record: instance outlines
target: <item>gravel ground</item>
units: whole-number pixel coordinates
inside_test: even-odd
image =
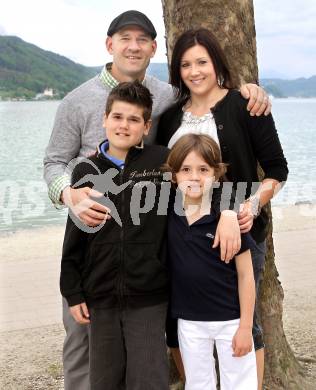
[[[311,385],[311,390],[316,388],[316,314],[315,299],[313,295],[303,296],[291,291],[285,291],[284,310],[283,318],[285,331],[287,339],[294,353],[301,365],[305,376],[309,381]]]
[[[0,338],[1,361],[0,368],[0,390],[63,390],[63,381],[61,359],[62,347],[64,332],[62,325],[54,325],[52,326],[1,333]],[[289,294],[285,303],[285,309],[284,324],[288,340],[296,355],[300,360],[306,377],[311,381],[312,388],[316,388],[316,359],[315,342],[311,341],[316,339],[315,312],[315,306],[308,299]],[[301,319],[299,323],[296,321],[299,316]],[[295,298],[295,304],[289,302],[294,302],[292,298]],[[302,331],[302,324],[304,324],[304,328]],[[313,313],[312,320],[310,314]]]
[[[7,390],[63,390],[63,383],[61,357],[64,332],[62,325],[54,325],[52,326],[28,329],[2,333],[0,335],[1,364],[0,367],[0,389]]]

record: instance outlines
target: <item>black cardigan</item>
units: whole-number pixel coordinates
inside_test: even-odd
[[[213,114],[217,128],[217,132],[221,150],[223,162],[228,163],[227,180],[233,182],[238,195],[237,183],[243,182],[247,182],[246,193],[241,197],[248,197],[255,192],[257,187],[252,190],[252,182],[259,182],[257,171],[257,163],[259,162],[264,172],[264,178],[270,178],[282,182],[286,181],[288,173],[287,162],[284,156],[272,115],[255,117],[251,117],[246,108],[247,104],[247,100],[243,99],[239,92],[235,90],[230,90],[224,98],[215,105],[211,110]],[[169,141],[181,124],[183,115],[182,107],[184,103],[177,103],[166,111],[160,118],[157,135],[157,143],[163,145],[167,146]],[[268,219],[267,214],[264,209],[255,221],[251,233],[257,242],[261,242],[266,238]]]

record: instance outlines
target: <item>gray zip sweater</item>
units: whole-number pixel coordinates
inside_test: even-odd
[[[57,111],[53,129],[45,154],[44,161],[44,178],[49,188],[60,177],[64,175],[71,175],[71,165],[66,171],[66,168],[73,159],[87,157],[93,154],[99,144],[105,137],[105,130],[102,125],[106,101],[111,89],[103,84],[97,75],[68,94],[62,101]],[[143,84],[149,89],[153,96],[153,110],[152,119],[153,123],[149,134],[145,141],[147,143],[154,143],[156,138],[157,124],[160,116],[174,101],[172,87],[168,84],[159,80],[152,76],[146,74]],[[58,200],[51,197],[53,203]]]

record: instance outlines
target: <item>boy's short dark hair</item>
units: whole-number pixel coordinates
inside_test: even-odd
[[[143,109],[143,116],[145,124],[150,118],[152,111],[153,100],[152,99],[152,95],[149,90],[149,89],[144,86],[137,80],[132,82],[123,82],[119,84],[114,88],[113,88],[108,97],[106,104],[105,113],[107,117],[111,111],[114,102],[119,101],[128,103],[136,105]]]

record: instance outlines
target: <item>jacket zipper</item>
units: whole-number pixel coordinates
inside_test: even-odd
[[[124,233],[125,207],[125,189],[120,193],[121,199],[121,204],[120,211],[122,226],[120,233],[120,248],[119,253],[120,251],[119,273],[118,277],[117,282],[118,302],[119,308],[122,308],[124,304],[124,277],[123,279],[124,271],[123,273],[124,267]],[[124,167],[119,174],[119,185],[123,185],[124,174],[128,163],[130,158],[130,150],[126,157]],[[115,164],[108,160],[113,167],[118,168]]]
[[[124,249],[123,251],[124,245],[124,228],[125,206],[125,191],[122,191],[120,195],[121,197],[121,217],[122,225],[120,233],[120,261],[119,268],[118,289],[118,298],[119,306],[122,307],[123,303],[123,299],[124,293],[123,295],[124,285],[123,279],[124,257]],[[120,185],[122,185],[123,181],[125,166],[124,167],[120,173]]]

